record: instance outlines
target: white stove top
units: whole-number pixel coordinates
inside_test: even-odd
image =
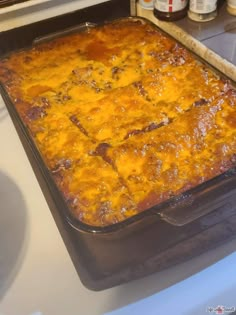
[[[235,252],[236,241],[233,241],[183,264],[168,269],[137,281],[101,292],[89,291],[81,284],[52,216],[11,120],[3,102],[0,96],[0,247],[0,315],[100,315],[104,314],[115,315],[152,315],[166,314],[191,315],[209,314],[212,308],[222,305],[226,307],[236,307],[235,297],[236,287],[236,256]],[[46,14],[60,13],[73,7],[73,4],[84,6],[85,0],[69,1],[51,0],[40,4],[41,11],[37,14],[36,5],[18,11],[6,12],[0,16],[0,30],[6,29],[20,24],[23,15],[28,16],[29,20],[45,17]],[[86,0],[87,6],[102,1]],[[57,9],[51,6],[55,1],[58,5]],[[50,5],[51,9],[45,9]],[[31,10],[34,15],[30,15]]]

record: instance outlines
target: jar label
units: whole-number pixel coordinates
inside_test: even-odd
[[[187,0],[156,0],[155,3],[155,9],[162,12],[174,12],[183,10],[187,5]]]
[[[215,0],[190,0],[190,8],[189,6],[190,11],[195,12],[193,13],[198,13],[203,14],[210,13],[215,11],[217,7],[217,1]]]
[[[227,4],[232,7],[236,7],[236,0],[227,0]]]
[[[154,1],[152,0],[139,0],[139,4],[144,8],[151,9],[153,9],[154,5]]]

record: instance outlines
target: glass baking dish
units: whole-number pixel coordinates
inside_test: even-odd
[[[103,227],[91,226],[80,221],[72,215],[45,164],[33,140],[6,92],[5,87],[0,85],[1,93],[10,114],[25,147],[60,231],[81,279],[86,286],[95,290],[99,290],[119,284],[143,276],[170,266],[190,258],[234,236],[234,229],[228,226],[235,223],[236,210],[235,206],[236,196],[236,169],[234,168],[196,187],[121,222]],[[95,26],[92,19],[92,22],[76,25],[56,33],[54,27],[48,29],[48,35],[39,38],[35,36],[33,45],[50,40],[56,37],[60,37],[72,32],[83,31]],[[144,18],[128,18],[143,23],[151,23]],[[28,30],[37,30],[36,35],[38,35],[37,25],[29,25]],[[65,26],[70,18],[72,14],[64,16]],[[14,43],[13,51],[17,48],[25,49],[21,43],[18,48]],[[50,24],[55,26],[56,20],[51,19]],[[48,22],[40,22],[40,27]],[[227,79],[224,75],[220,74],[223,78]],[[134,254],[129,256],[130,251]],[[11,48],[7,50],[11,53]]]

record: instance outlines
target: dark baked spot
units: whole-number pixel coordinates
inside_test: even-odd
[[[142,130],[132,130],[131,132],[130,130],[124,138],[124,140],[126,140],[132,136],[137,135],[143,132]]]
[[[115,66],[115,68],[114,66],[111,70],[112,74],[112,78],[116,80],[119,79],[119,74],[123,72],[125,70],[123,68]]]
[[[94,152],[95,152],[96,156],[97,155],[103,156],[106,155],[106,152],[109,147],[111,147],[111,145],[107,143],[100,143],[96,148]]]
[[[110,144],[106,143],[100,143],[96,148],[94,151],[90,152],[90,155],[97,156],[101,156],[105,162],[106,162],[113,166],[113,168],[115,168],[113,160],[107,155],[107,151],[111,146]]]
[[[26,116],[31,120],[36,120],[45,116],[46,114],[45,109],[43,107],[37,106],[33,106],[35,107],[32,107],[27,111]]]
[[[209,103],[209,100],[205,99],[206,98],[202,98],[198,100],[193,103],[194,108],[195,107],[198,107]]]
[[[58,173],[59,171],[69,169],[72,165],[72,161],[69,159],[62,159],[58,161],[57,162],[57,163],[55,167],[51,170],[53,174],[54,173]]]
[[[172,119],[168,119],[168,120],[164,122],[165,121],[158,123],[156,123],[154,122],[150,124],[142,129],[138,130],[137,128],[137,130],[133,130],[129,131],[125,137],[124,136],[124,140],[126,140],[132,136],[147,132],[150,132],[154,130],[162,127],[168,124],[174,120]]]
[[[147,92],[142,84],[142,83],[141,81],[137,81],[133,83],[133,86],[138,89],[138,90],[140,94],[140,95],[145,96],[147,95]]]
[[[71,115],[73,116],[70,116],[70,119],[72,122],[74,124],[79,128],[81,132],[87,136],[88,136],[88,132],[86,130],[82,125],[79,120],[75,115]]]
[[[28,64],[29,63],[33,60],[31,56],[25,56],[24,59],[24,63]]]

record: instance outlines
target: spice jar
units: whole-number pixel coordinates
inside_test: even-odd
[[[236,15],[236,0],[227,0],[227,9],[228,13],[232,15]]]
[[[142,8],[150,10],[153,10],[154,4],[154,0],[139,0],[139,3]]]
[[[189,10],[188,12],[188,16],[191,20],[199,22],[206,22],[214,19],[217,15],[217,0],[190,0]]]
[[[187,12],[187,7],[188,1],[186,0],[156,0],[154,3],[154,14],[158,19],[168,21],[173,21],[178,20],[186,16]]]

